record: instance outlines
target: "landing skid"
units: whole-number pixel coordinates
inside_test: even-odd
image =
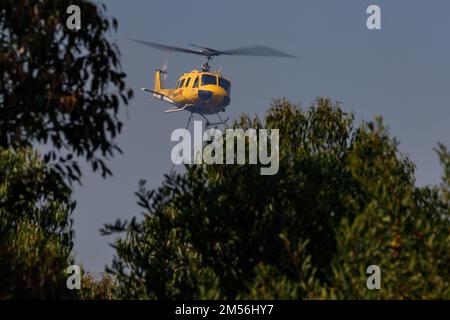
[[[171,108],[167,110],[165,110],[165,113],[169,113],[182,111],[186,109],[186,108],[190,106],[191,105],[186,104],[182,107],[181,108],[176,106],[176,107]]]

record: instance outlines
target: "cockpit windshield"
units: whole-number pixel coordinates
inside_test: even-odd
[[[219,86],[226,90],[229,94],[230,90],[231,85],[229,81],[223,78],[219,77]]]
[[[202,86],[207,85],[217,85],[217,77],[213,75],[203,74],[202,77]]]

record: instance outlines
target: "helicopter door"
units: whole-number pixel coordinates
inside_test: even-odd
[[[191,99],[195,99],[197,96],[198,87],[199,83],[199,76],[196,76],[194,81],[194,78],[192,78],[193,82],[191,81],[192,86],[189,91],[190,97]]]
[[[192,83],[193,77],[189,77],[188,79],[187,77],[184,87],[184,93],[187,98],[190,99],[194,98],[196,96],[196,92],[195,91],[192,87]]]

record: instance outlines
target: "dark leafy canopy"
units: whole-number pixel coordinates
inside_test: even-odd
[[[147,191],[143,182],[137,195],[145,217],[140,223],[135,218],[129,223],[119,221],[104,228],[104,234],[126,231],[126,237],[119,238],[114,244],[117,254],[109,271],[117,276],[123,296],[130,298],[298,298],[450,298],[450,257],[448,178],[449,154],[441,147],[440,156],[447,172],[442,187],[416,188],[414,182],[414,164],[398,152],[396,141],[390,137],[380,120],[354,127],[353,115],[344,113],[340,107],[327,99],[318,99],[307,111],[284,100],[274,102],[264,122],[244,116],[234,126],[242,128],[278,128],[280,132],[280,167],[277,175],[261,177],[258,165],[228,165],[188,166],[186,175],[167,176],[162,187],[153,191]],[[366,286],[366,267],[373,264],[381,265],[384,291],[369,291]]]
[[[73,297],[66,286],[66,275],[64,271],[73,261],[71,254],[73,243],[73,236],[71,214],[75,204],[71,198],[71,192],[54,172],[48,168],[37,154],[29,149],[11,150],[11,149],[0,151],[0,299],[32,298],[36,299]]]
[[[73,156],[84,156],[95,170],[100,169],[103,175],[111,174],[103,159],[113,155],[114,151],[121,151],[113,140],[121,130],[122,124],[118,118],[120,100],[126,105],[132,96],[132,91],[127,89],[124,82],[125,74],[121,71],[118,47],[108,39],[110,33],[117,28],[117,20],[105,17],[104,8],[87,1],[50,0],[46,1],[28,0],[2,0],[0,11],[0,68],[1,72],[0,93],[0,146],[4,148],[33,143],[50,144],[58,150],[65,150],[65,156],[53,149],[46,156],[47,161],[57,161],[56,168],[71,181],[80,179],[81,173]],[[68,6],[76,3],[81,9],[81,30],[69,30],[66,26],[66,20],[70,15],[66,13]]]

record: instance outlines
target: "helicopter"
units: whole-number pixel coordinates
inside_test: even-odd
[[[182,74],[179,78],[175,88],[163,88],[163,80],[167,75],[167,64],[165,67],[156,69],[153,89],[143,88],[141,90],[151,93],[153,98],[159,100],[169,103],[174,106],[164,112],[169,113],[183,111],[187,111],[191,113],[188,123],[188,125],[194,113],[203,117],[206,121],[206,127],[222,124],[225,125],[228,119],[223,120],[218,112],[225,112],[225,108],[231,103],[231,81],[221,74],[221,70],[215,71],[211,71],[211,64],[213,59],[218,56],[225,55],[257,56],[268,57],[297,58],[297,57],[281,51],[265,46],[249,46],[226,50],[218,50],[193,44],[189,44],[193,49],[166,45],[153,42],[131,39],[133,41],[159,50],[170,51],[199,55],[206,58],[206,62],[202,65],[200,70],[194,70]],[[205,115],[218,115],[219,122],[211,123]]]

